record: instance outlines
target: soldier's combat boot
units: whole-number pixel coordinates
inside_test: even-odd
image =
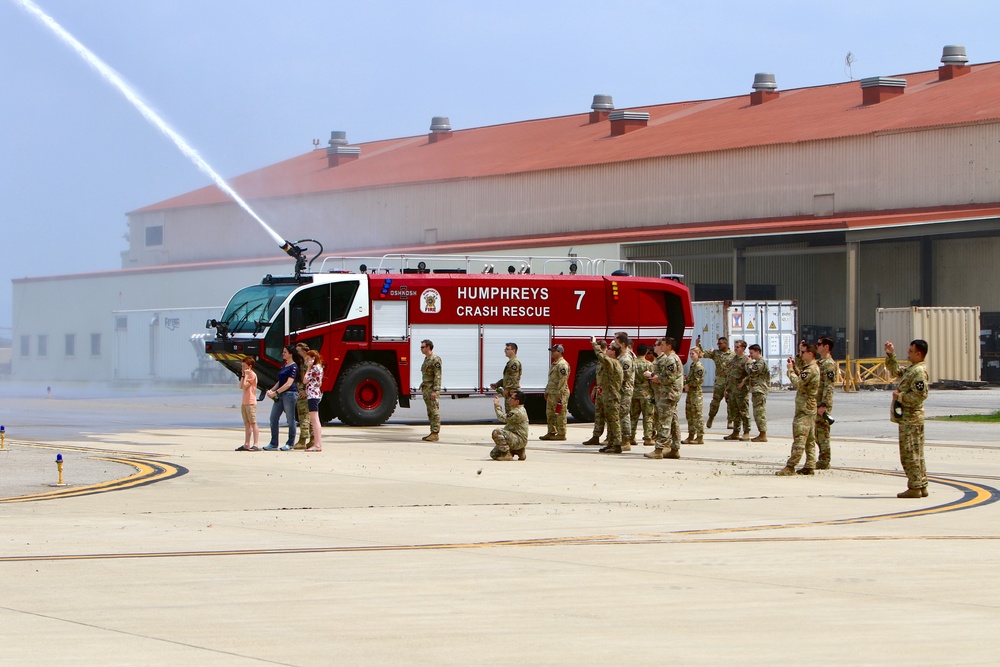
[[[644,438],[643,443],[644,446],[652,446],[654,445],[654,441],[650,438]]]
[[[820,470],[828,470],[830,467],[830,459],[819,459],[817,463],[816,468]]]
[[[897,494],[897,498],[919,498],[923,497],[923,489],[917,488],[913,488]]]
[[[766,431],[761,431],[759,435],[753,438],[751,438],[751,442],[768,442],[766,434]]]
[[[585,446],[596,446],[600,444],[600,439],[596,436],[592,436],[591,438],[581,444]]]
[[[663,448],[657,447],[651,452],[644,453],[644,457],[652,459],[664,459]]]
[[[739,440],[742,441],[750,441],[751,439],[749,432],[745,432],[740,436]]]
[[[517,450],[512,450],[512,454],[517,457],[520,461],[526,460],[526,448],[522,448]]]
[[[539,437],[539,440],[544,441],[549,441],[554,439],[554,434],[552,433],[547,433],[544,435]]]
[[[712,428],[713,423],[715,415],[709,415],[709,416],[705,425],[705,428]]]
[[[920,489],[921,491],[921,496],[924,497],[928,497],[929,493],[927,488],[925,487],[924,487]]]
[[[622,452],[631,451],[631,444],[628,442],[623,442],[623,443],[620,448]]]
[[[690,444],[692,443],[694,439],[694,435],[693,433],[689,433],[688,437],[680,442],[682,443],[680,444]]]
[[[794,468],[789,466],[785,466],[785,467],[775,473],[776,476],[791,476],[797,473]]]
[[[433,432],[422,438],[423,441],[434,442],[439,441],[439,435],[437,432]]]
[[[797,471],[796,470],[796,474],[803,475],[814,475],[814,468],[804,466]]]
[[[566,435],[565,434],[561,435],[555,434],[548,438],[553,441],[566,441],[567,439]]]
[[[737,430],[733,430],[728,436],[723,437],[723,440],[732,441],[739,440],[740,436],[739,432]]]
[[[616,454],[620,454],[623,450],[622,446],[616,445],[608,445],[602,448],[598,451],[602,453]]]
[[[499,461],[512,461],[513,457],[510,451],[501,452],[496,456],[494,460]]]
[[[700,445],[704,444],[703,434],[698,434],[696,438],[689,444],[695,444]]]
[[[663,457],[669,459],[681,459],[679,449],[671,449],[664,453]]]

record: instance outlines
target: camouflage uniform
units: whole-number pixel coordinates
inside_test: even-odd
[[[708,351],[704,351],[699,344],[699,348],[702,352],[702,359],[709,359],[713,360],[716,366],[715,383],[713,389],[713,396],[710,404],[708,421],[712,422],[718,411],[726,389],[728,370],[730,364],[735,356],[735,354],[731,349],[724,352],[717,349]],[[729,412],[729,403],[727,400],[727,416]]]
[[[826,406],[826,414],[830,414],[832,409],[834,389],[838,369],[836,361],[831,356],[818,360],[818,365],[820,372],[820,384],[818,392],[818,406]],[[831,460],[830,437],[830,426],[826,419],[817,413],[814,431],[806,445],[809,452],[818,444],[819,453],[818,462],[821,468],[828,468]]]
[[[652,371],[652,363],[642,357],[637,357],[634,366],[634,391],[630,409],[630,441],[635,443],[639,416],[642,415],[643,425],[643,434],[644,444],[648,445],[652,443],[656,432],[653,415],[655,405],[653,399],[653,390],[649,382],[644,375],[645,371]]]
[[[595,385],[593,398],[595,409],[595,414],[594,425],[590,444],[597,444],[604,431],[606,424],[606,416],[603,404],[597,390],[600,387],[606,382],[606,372],[603,364],[597,363],[595,374]],[[597,352],[598,356],[604,352]]]
[[[676,412],[683,388],[683,365],[677,355],[672,353],[659,355],[654,363],[653,373],[659,378],[659,383],[655,383],[658,418],[658,427],[655,446],[658,451],[668,447],[673,451],[678,451],[680,447],[680,430]]]
[[[503,429],[497,428],[492,431],[492,439],[496,445],[490,454],[491,458],[496,459],[512,453],[517,454],[521,460],[525,460],[525,450],[529,432],[529,421],[525,408],[520,406],[505,412],[499,405],[494,404],[496,417],[505,424]]]
[[[685,382],[687,393],[685,408],[686,419],[688,424],[690,440],[703,439],[704,429],[703,414],[703,401],[702,386],[704,379],[704,368],[700,361],[691,362]]]
[[[924,411],[923,404],[928,395],[928,376],[925,363],[921,361],[904,370],[900,369],[895,355],[888,355],[886,359],[886,368],[892,374],[901,379],[898,385],[898,401],[902,406],[902,416],[898,421],[900,461],[908,479],[908,489],[927,489],[926,466],[924,456]]]
[[[604,353],[595,342],[593,347],[600,365],[603,371],[603,383],[599,385],[600,391],[598,399],[602,406],[608,429],[608,446],[613,447],[623,446],[622,437],[620,411],[623,382],[623,369],[621,364]]]
[[[793,442],[791,454],[786,464],[786,468],[794,468],[802,458],[802,454],[806,451],[806,444],[814,428],[817,406],[817,394],[820,382],[818,365],[813,361],[802,367],[801,371],[796,372],[794,368],[789,370],[787,374],[793,385],[797,390],[795,402],[796,410],[793,422]],[[805,468],[815,469],[815,451],[810,449],[806,454]]]
[[[636,355],[631,350],[626,348],[622,352],[617,361],[622,371],[622,381],[618,411],[620,423],[620,431],[624,444],[634,444],[631,425],[631,408],[634,391]]]
[[[548,428],[548,435],[564,439],[566,435],[567,411],[567,405],[570,393],[568,385],[570,370],[569,364],[563,357],[551,364],[545,391],[546,403],[546,413]]]
[[[309,446],[312,440],[311,433],[311,426],[308,407],[308,402],[306,394],[304,382],[296,381],[295,385],[297,393],[296,404],[296,415],[299,431],[299,438],[294,448],[297,449],[304,449]]]
[[[762,358],[755,360],[750,360],[747,364],[747,372],[748,376],[747,383],[752,399],[753,413],[753,418],[759,432],[764,435],[767,430],[766,405],[770,384],[770,370],[766,361]]]
[[[729,411],[729,415],[732,421],[734,434],[742,430],[745,435],[749,435],[750,431],[749,417],[749,388],[744,384],[743,388],[738,387],[747,376],[747,356],[734,356],[729,365],[726,389],[728,393],[727,404]]]
[[[421,367],[422,381],[420,387],[426,406],[431,433],[439,433],[440,429],[439,399],[431,396],[432,392],[441,392],[442,364],[440,357],[434,354],[426,355]]]
[[[496,383],[498,392],[500,392],[504,399],[504,409],[509,412],[509,399],[514,393],[520,390],[520,382],[522,371],[522,367],[516,355],[508,360],[505,366],[502,379]]]

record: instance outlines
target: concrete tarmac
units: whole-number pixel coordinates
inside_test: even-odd
[[[527,462],[491,462],[487,401],[444,402],[442,441],[425,444],[420,402],[380,428],[326,427],[324,452],[233,452],[243,439],[232,391],[120,398],[5,396],[0,411],[10,451],[0,455],[0,665],[104,664],[293,665],[579,665],[624,664],[996,665],[1000,649],[995,630],[1000,619],[1000,427],[928,420],[926,453],[932,482],[928,499],[896,499],[905,486],[883,392],[836,395],[833,470],[789,478],[774,477],[790,452],[790,393],[774,392],[769,400],[769,443],[723,442],[724,428],[711,429],[703,446],[682,446],[682,460],[648,460],[641,446],[619,457],[581,446],[592,425],[571,423],[569,442],[538,442],[544,426],[533,426]],[[1000,391],[931,392],[928,415],[995,411]],[[66,487],[56,487],[55,454],[63,454]]]

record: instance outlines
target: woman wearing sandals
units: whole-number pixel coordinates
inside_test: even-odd
[[[243,445],[236,448],[236,451],[259,451],[259,430],[256,417],[256,393],[258,380],[253,368],[255,364],[254,359],[246,356],[242,361],[242,374],[239,385],[243,392],[242,396],[241,413],[245,428],[245,441]]]
[[[298,392],[295,387],[295,382],[301,358],[296,350],[288,345],[282,349],[282,357],[284,365],[279,372],[277,381],[273,387],[267,391],[267,396],[275,400],[272,407],[270,417],[270,425],[271,435],[270,442],[263,450],[278,450],[279,424],[281,413],[285,413],[289,431],[288,439],[285,445],[280,447],[281,451],[289,451],[294,448],[296,431],[295,412],[295,405]]]
[[[305,363],[306,367],[305,380],[310,426],[313,439],[311,445],[304,451],[311,452],[322,452],[322,433],[320,420],[318,412],[322,394],[321,387],[323,376],[323,358],[316,350],[310,350],[305,353]]]

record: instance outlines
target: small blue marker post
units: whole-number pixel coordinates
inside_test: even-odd
[[[61,453],[57,454],[56,461],[57,468],[58,472],[58,482],[55,486],[63,486],[67,485],[63,481],[63,458]]]
[[[0,451],[8,451],[5,446],[5,426],[0,424]]]

